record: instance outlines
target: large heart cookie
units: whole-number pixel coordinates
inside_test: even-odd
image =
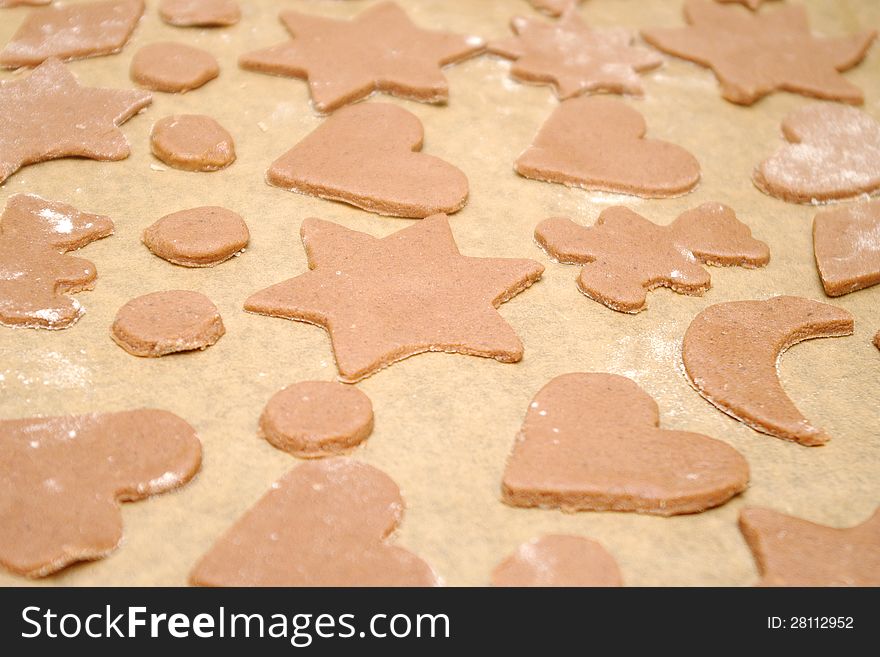
[[[649,198],[678,196],[691,191],[700,180],[700,165],[692,155],[681,147],[668,142],[645,138],[646,125],[641,114],[618,99],[600,97],[580,97],[562,102],[540,130],[533,143],[516,161],[515,168],[520,175],[529,178],[595,190],[636,195]]]
[[[504,503],[521,507],[554,507],[569,511],[631,511],[664,515],[700,512],[723,503],[746,488],[750,471],[741,453],[723,442],[695,433],[659,429],[659,412],[656,402],[634,382],[622,376],[596,373],[572,373],[556,377],[541,389],[532,402],[504,473],[502,486]]]
[[[463,172],[441,159],[420,153],[423,140],[423,126],[415,115],[397,106],[383,103],[365,103],[344,108],[323,122],[318,128],[272,164],[267,173],[267,179],[270,184],[294,191],[348,203],[378,214],[415,218],[422,218],[439,213],[452,213],[464,207],[468,192],[468,182]]]

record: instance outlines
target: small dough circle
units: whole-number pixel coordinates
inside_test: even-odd
[[[235,159],[234,143],[230,134],[212,118],[204,115],[173,115],[162,119],[154,125],[150,136],[152,153],[160,160],[169,166],[182,170],[204,172],[220,170],[230,165]]]
[[[204,50],[187,45],[173,42],[158,42],[144,46],[134,54],[130,68],[130,77],[138,85],[156,91],[174,93],[197,89],[218,76],[220,71],[218,63],[214,56]]]
[[[249,243],[249,233],[246,223],[239,215],[225,208],[213,206],[205,206],[179,211],[162,217],[144,231],[143,241],[150,251],[159,257],[174,264],[189,267],[211,267],[225,261],[242,251]]]
[[[162,20],[168,24],[180,27],[221,27],[233,25],[240,20],[241,12],[238,3],[234,0],[163,0],[159,7],[159,14]]]
[[[170,290],[151,293],[133,299],[120,308],[111,327],[111,336],[116,343],[133,355],[143,357],[157,357],[176,352],[196,350],[203,350],[212,345],[226,332],[217,308],[204,294],[183,290]]]
[[[342,453],[358,445],[369,436],[373,428],[373,414],[371,401],[360,389],[337,382],[307,381],[291,385],[274,394],[265,407],[259,421],[260,435],[277,448],[303,458],[313,458]]]

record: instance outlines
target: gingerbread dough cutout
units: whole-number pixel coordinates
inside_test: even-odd
[[[180,211],[164,216],[145,230],[143,236],[143,242],[155,255],[177,265],[188,267],[213,267],[243,252],[249,241],[249,231],[245,222],[239,215],[222,207],[207,206]]]
[[[811,424],[800,412],[784,391],[778,379],[777,362],[783,352],[793,345],[808,339],[850,335],[853,331],[853,317],[847,310],[801,297],[779,296],[761,301],[744,301],[721,303],[709,307],[697,315],[685,332],[682,354],[686,375],[698,393],[720,410],[757,431],[810,446],[822,445],[831,438],[825,432]]]
[[[740,513],[739,526],[756,560],[761,577],[761,586],[816,587],[840,587],[845,586],[880,587],[880,508],[865,522],[850,528],[835,528],[817,524],[764,508],[746,508]]]
[[[234,25],[240,20],[241,12],[238,3],[234,0],[162,0],[159,6],[159,14],[162,20],[168,24],[180,27],[222,27]]]
[[[523,544],[511,555],[499,564],[492,573],[492,585],[498,587],[622,587],[622,578],[616,561],[598,542],[580,537],[564,535],[546,535]]]
[[[54,329],[68,328],[85,313],[80,302],[66,295],[93,288],[97,273],[95,266],[89,261],[64,254],[112,234],[115,228],[109,217],[81,212],[69,205],[45,200],[35,195],[17,194],[10,197],[0,220],[0,323],[9,326]]]
[[[18,574],[34,577],[49,575],[75,562],[102,558],[116,549],[122,538],[122,520],[118,503],[138,500],[183,486],[195,476],[201,464],[201,445],[192,427],[176,415],[162,410],[142,409],[122,412],[0,421],[0,542],[0,565]]]
[[[759,165],[753,173],[753,182],[763,192],[790,202],[805,203],[852,198],[880,190],[880,123],[866,113],[851,107],[818,103],[803,107],[787,115],[782,124],[782,134],[789,143]]]
[[[336,382],[306,381],[290,385],[272,396],[263,411],[259,421],[260,435],[277,448],[302,458],[312,458],[347,452],[365,440],[373,431],[373,413],[371,401],[363,392],[352,386]]]
[[[233,138],[217,121],[210,117],[202,115],[173,115],[162,119],[153,126],[150,137],[151,152],[160,160],[169,166],[177,169],[194,172],[213,172],[227,167],[235,161],[236,156]]]
[[[543,387],[533,399],[505,470],[502,485],[502,498],[505,503],[518,507],[560,508],[566,511],[632,511],[666,516],[700,512],[723,504],[746,488],[749,477],[748,465],[740,453],[724,442],[696,433],[659,429],[659,408],[652,398],[630,379],[613,374],[573,373],[556,377]]]
[[[402,108],[387,103],[364,103],[342,109],[326,120],[310,134],[273,163],[267,172],[267,179],[270,184],[289,190],[347,203],[378,214],[414,218],[421,218],[440,213],[454,213],[465,205],[468,193],[468,180],[461,170],[439,158],[422,153],[423,126],[415,115]]]
[[[576,7],[583,0],[529,0],[530,4],[536,9],[545,13],[551,16],[559,16],[568,11]]]
[[[668,226],[658,226],[625,207],[615,206],[603,210],[593,227],[583,227],[566,218],[549,218],[540,223],[535,230],[535,240],[552,257],[563,263],[584,264],[576,284],[585,295],[617,311],[635,313],[645,309],[647,291],[662,286],[681,294],[702,295],[710,286],[710,275],[700,264],[724,266],[761,267],[769,263],[770,253],[766,244],[753,238],[750,229],[737,219],[733,209],[718,203],[706,203],[682,214]]]
[[[352,20],[339,20],[284,10],[280,15],[281,21],[293,36],[293,40],[265,49],[245,54],[239,59],[240,66],[247,70],[308,80],[313,106],[318,112],[327,113],[378,92],[428,103],[445,103],[448,99],[448,83],[440,68],[462,61],[483,51],[486,44],[478,37],[422,29],[413,24],[402,8],[391,2],[380,2],[367,8]]]
[[[67,60],[106,55],[119,52],[127,42],[144,11],[144,0],[103,0],[72,4],[58,4],[32,10],[12,38],[0,52],[0,68],[16,68],[24,66],[36,66],[52,57]]]
[[[225,332],[223,322],[215,305],[204,294],[183,290],[170,290],[147,294],[133,299],[120,308],[111,327],[111,336],[116,343],[130,354],[141,357],[159,357],[172,353],[205,349],[216,343]]]
[[[381,239],[318,219],[306,219],[300,228],[311,271],[254,293],[245,303],[245,311],[317,324],[329,331],[341,380],[354,383],[404,358],[428,351],[440,351],[488,357],[507,363],[520,361],[524,352],[520,339],[495,309],[536,282],[544,270],[538,262],[524,259],[467,257],[459,254],[446,215],[435,215]]]
[[[301,464],[273,484],[270,490],[221,537],[195,567],[190,577],[191,584],[202,586],[325,586],[342,587],[365,586],[435,586],[441,583],[428,564],[411,552],[388,542],[388,538],[400,524],[404,504],[398,487],[387,475],[371,466],[342,457]]]
[[[516,161],[515,170],[524,177],[594,190],[634,195],[649,198],[669,197],[682,195],[692,190],[700,180],[700,165],[692,155],[681,147],[668,142],[645,138],[646,125],[641,114],[618,99],[583,96],[562,102],[541,128],[532,144]]]
[[[662,64],[662,57],[650,50],[633,45],[634,35],[624,28],[590,29],[576,13],[567,13],[559,21],[552,23],[538,19],[517,17],[512,20],[511,27],[516,36],[490,43],[488,47],[489,52],[514,61],[510,71],[513,78],[525,82],[552,85],[559,99],[570,98],[586,92],[603,91],[613,93],[641,94],[643,90],[638,73],[654,69]]]
[[[752,13],[706,0],[686,0],[684,12],[688,26],[683,28],[661,28],[642,30],[642,36],[646,41],[663,51],[712,69],[720,83],[722,97],[733,103],[748,105],[777,90],[787,91],[820,98],[860,104],[864,99],[862,90],[848,81],[839,73],[857,65],[865,56],[876,34],[874,30],[841,37],[820,37],[811,33],[805,7],[799,4],[785,4],[777,9]]]
[[[187,45],[173,42],[158,42],[142,47],[133,57],[130,70],[131,79],[141,86],[152,90],[173,93],[183,92],[199,88],[219,75],[220,70],[216,58],[204,50]]]
[[[839,296],[880,283],[880,199],[844,208],[821,212],[814,217],[813,228],[814,253],[821,280],[826,294],[833,297]]]

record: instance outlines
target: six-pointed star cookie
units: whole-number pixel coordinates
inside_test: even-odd
[[[689,0],[685,5],[685,18],[689,25],[683,28],[649,29],[641,32],[646,41],[666,52],[713,69],[720,83],[723,98],[735,103],[749,105],[775,90],[784,90],[810,96],[859,104],[864,100],[862,91],[839,73],[853,67],[863,59],[877,32],[869,31],[835,38],[814,36],[810,31],[806,11],[802,5],[785,5],[774,11],[751,13],[705,0]]]
[[[381,239],[318,219],[305,219],[301,232],[311,271],[255,293],[245,303],[246,311],[307,322],[324,327],[330,334],[342,381],[356,382],[397,361],[427,351],[444,351],[495,358],[502,362],[518,362],[523,356],[523,345],[495,308],[539,280],[544,268],[535,261],[524,259],[466,257],[459,253],[445,215],[438,214]]]
[[[152,102],[152,95],[146,91],[83,87],[58,59],[49,59],[26,77],[0,82],[0,183],[24,165],[70,156],[104,160],[120,160],[129,156],[130,146],[118,127]]]
[[[281,20],[294,37],[292,41],[243,55],[239,61],[241,68],[266,73],[307,79],[315,108],[321,112],[330,112],[348,103],[364,98],[374,91],[380,91],[397,96],[430,103],[444,103],[448,97],[448,83],[440,67],[461,61],[484,50],[485,42],[478,37],[422,29],[414,25],[403,10],[394,3],[384,2],[368,8],[352,20],[337,20],[290,11],[281,12]]]

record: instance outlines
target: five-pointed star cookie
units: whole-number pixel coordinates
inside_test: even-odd
[[[875,30],[839,37],[819,37],[810,32],[806,11],[802,5],[785,5],[773,11],[751,13],[705,0],[689,0],[685,5],[685,18],[689,25],[683,28],[643,30],[642,34],[646,41],[666,52],[713,69],[720,83],[723,98],[735,103],[749,105],[776,90],[783,90],[820,98],[860,104],[864,99],[862,90],[845,79],[840,73],[858,64],[863,59],[876,34]]]
[[[570,12],[557,22],[551,23],[539,19],[516,17],[510,23],[516,36],[489,44],[488,51],[515,61],[511,68],[511,77],[527,82],[553,85],[558,97],[563,100],[588,91],[641,94],[642,88],[638,73],[658,67],[663,59],[657,54],[644,48],[633,46],[633,34],[628,30],[620,28],[591,30],[576,13]]]
[[[344,105],[361,99],[376,91],[429,103],[442,103],[448,99],[448,83],[440,67],[461,61],[484,50],[485,42],[478,37],[422,29],[413,24],[404,11],[394,3],[382,2],[368,8],[352,20],[337,20],[290,11],[281,12],[281,20],[294,37],[292,41],[243,55],[239,62],[242,68],[265,73],[288,76],[308,80],[314,107],[321,112],[330,112]]]
[[[151,103],[151,94],[145,91],[83,87],[58,59],[49,59],[25,77],[0,82],[0,183],[24,165],[70,156],[104,160],[120,160],[129,156],[130,147],[119,126]]]
[[[526,259],[468,257],[459,254],[446,215],[438,214],[381,239],[318,219],[305,219],[300,230],[311,271],[257,292],[245,302],[246,311],[322,325],[330,334],[341,380],[356,382],[399,360],[428,351],[442,351],[489,357],[504,362],[518,362],[523,356],[523,344],[495,308],[539,280],[544,269],[539,263]]]

